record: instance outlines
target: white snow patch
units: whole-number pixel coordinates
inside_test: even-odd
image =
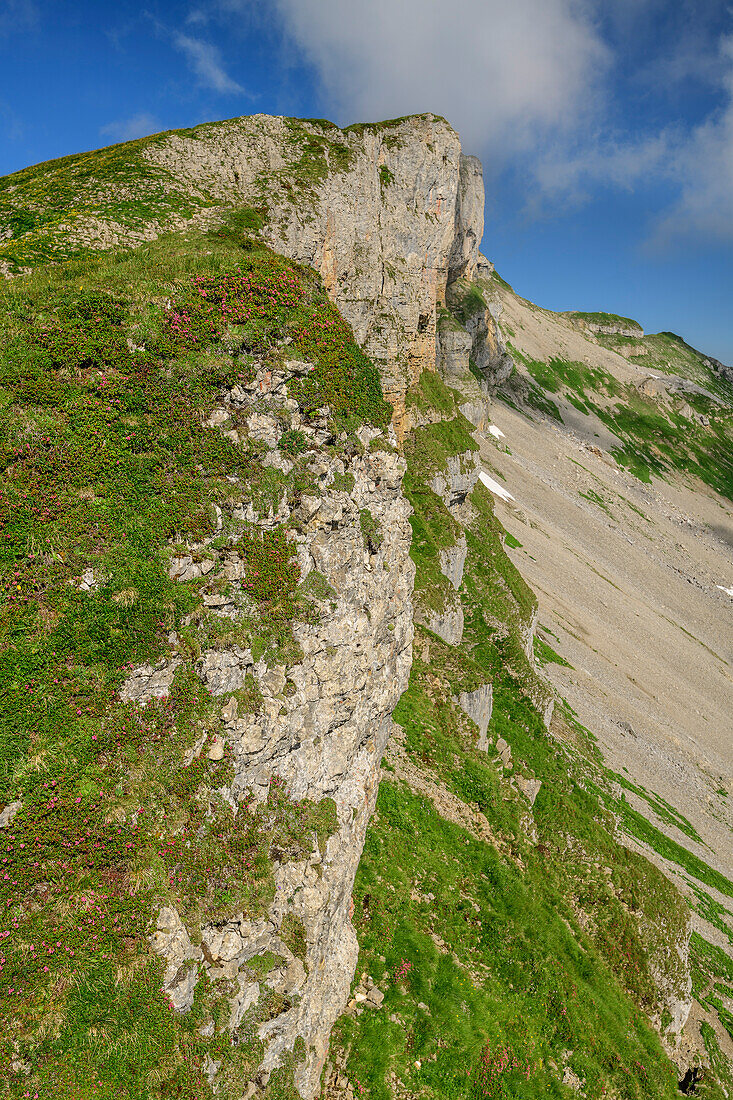
[[[501,439],[505,438],[505,434],[496,426],[492,424],[487,429],[489,433],[497,439]]]
[[[505,501],[514,501],[515,499],[512,494],[492,478],[482,471],[479,474],[480,481],[495,495]]]
[[[729,588],[719,585],[715,586],[733,598],[733,587]]]

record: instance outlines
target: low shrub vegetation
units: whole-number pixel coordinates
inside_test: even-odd
[[[314,367],[299,393],[303,413],[327,406],[333,425],[386,421],[388,412],[376,373],[313,274],[256,244],[247,234],[256,227],[248,215],[209,235],[165,238],[134,252],[112,254],[44,269],[6,284],[0,292],[0,369],[2,474],[0,480],[0,806],[17,810],[1,834],[0,912],[3,1096],[203,1099],[213,1093],[202,1067],[207,1055],[222,1062],[220,1095],[240,1096],[262,1053],[254,1032],[236,1048],[226,1036],[202,1037],[201,1021],[228,1010],[227,990],[200,979],[192,1012],[179,1017],[161,991],[162,964],[147,943],[159,906],[174,905],[190,928],[237,913],[261,918],[274,895],[271,848],[302,859],[337,826],[333,803],[295,803],[275,779],[266,803],[241,805],[236,820],[221,793],[234,776],[231,755],[210,761],[205,750],[220,721],[219,707],[192,670],[201,647],[209,641],[201,617],[201,580],[179,584],[168,575],[172,549],[220,537],[216,507],[230,499],[237,483],[252,497],[298,491],[304,475],[296,467],[289,479],[262,465],[258,448],[235,442],[203,423],[225,389],[253,378],[253,356],[277,358],[287,337],[289,356],[310,359]],[[243,587],[251,609],[242,621],[211,624],[252,645],[256,657],[288,642],[292,620],[318,613],[301,586],[294,545],[282,527],[264,530],[244,528],[232,544],[246,564]],[[167,656],[174,631],[182,659],[167,697],[142,706],[121,702],[118,691],[133,667]],[[284,452],[297,462],[306,436],[296,430],[285,434]],[[253,678],[238,694],[240,710],[257,709],[258,691]],[[292,1096],[284,1070],[273,1076],[267,1096]],[[303,934],[294,926],[288,933],[297,947]]]

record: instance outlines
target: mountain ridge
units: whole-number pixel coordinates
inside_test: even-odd
[[[85,1097],[97,1079],[110,1095],[312,1096],[325,1093],[489,1097],[522,1087],[528,1095],[667,1096],[706,1067],[708,1096],[724,1096],[729,1074],[726,866],[708,867],[694,829],[670,800],[606,768],[571,690],[573,673],[545,585],[539,601],[520,573],[522,526],[545,525],[546,482],[522,519],[522,483],[497,494],[532,453],[523,441],[516,460],[492,420],[504,408],[513,430],[544,449],[556,431],[641,484],[727,492],[728,380],[685,347],[671,359],[698,389],[640,391],[670,349],[660,338],[591,332],[513,296],[478,249],[484,225],[482,172],[445,121],[426,115],[339,131],[330,124],[255,116],[151,140],[150,180],[191,205],[162,218],[129,206],[127,227],[95,195],[93,174],[77,182],[87,212],[69,219],[57,203],[47,224],[69,256],[5,284],[3,317],[7,503],[5,673],[14,693],[5,738],[22,747],[31,726],[13,660],[45,699],[87,683],[91,718],[75,706],[65,719],[77,732],[62,752],[56,726],[44,727],[41,752],[5,754],[2,820],[12,844],[33,828],[52,781],[103,830],[118,819],[134,855],[100,864],[103,874],[148,883],[127,936],[106,946],[166,1055],[152,1063],[136,1014],[123,1011],[105,965],[64,963],[54,987],[32,971],[55,1023],[48,1029],[23,996],[5,1031],[12,1097],[31,1083]],[[23,942],[8,955],[16,987],[28,968],[28,938],[101,891],[95,863],[73,863],[74,886],[64,904],[47,852],[40,903],[8,902]],[[41,226],[13,223],[6,177],[2,189],[9,261],[47,259]],[[119,722],[129,735],[146,729],[129,788],[118,734],[98,757],[95,743]],[[138,172],[137,143],[113,147],[117,207],[125,205],[124,175]],[[618,509],[593,472],[581,493],[584,516]],[[138,519],[148,494],[165,521],[137,558]],[[697,915],[693,933],[689,905],[631,843],[683,882]],[[66,622],[84,622],[105,644],[80,650]],[[22,478],[31,472],[40,499],[25,530]],[[161,414],[160,400],[185,413],[183,436]],[[184,851],[187,834],[206,855],[201,866]],[[135,984],[131,957],[152,976],[144,989]],[[43,186],[31,172],[31,197],[43,214]],[[184,504],[183,475],[193,479],[196,509]],[[92,1004],[97,1016],[69,993],[69,976]],[[149,813],[156,828],[139,843],[138,822]],[[238,846],[261,828],[264,848]],[[157,980],[169,1001],[147,1003]],[[109,526],[116,507],[132,526]]]

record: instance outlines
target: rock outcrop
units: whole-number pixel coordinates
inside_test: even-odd
[[[152,163],[171,172],[174,178],[190,180],[223,203],[251,201],[268,207],[263,237],[277,250],[316,269],[366,352],[380,368],[385,392],[397,410],[397,425],[402,423],[405,391],[426,367],[435,367],[436,309],[444,303],[448,283],[459,276],[470,278],[475,271],[483,228],[484,189],[480,161],[462,154],[458,135],[445,121],[430,114],[343,131],[321,124],[257,115],[210,127],[199,127],[188,136],[173,134],[145,153]]]
[[[208,754],[212,760],[231,752],[235,775],[224,796],[236,813],[240,804],[267,800],[272,782],[281,784],[290,799],[319,803],[328,798],[335,804],[336,828],[307,859],[274,861],[275,897],[265,918],[254,922],[234,913],[226,922],[188,930],[175,910],[161,909],[151,944],[166,960],[164,987],[176,1012],[189,1011],[201,967],[215,980],[223,978],[238,985],[231,1003],[230,1029],[235,1032],[249,1012],[256,1013],[260,994],[274,991],[280,995],[283,1010],[259,1024],[256,1032],[266,1047],[261,1072],[271,1073],[301,1041],[307,1054],[294,1073],[302,1097],[316,1095],[334,1021],[345,1006],[359,950],[350,919],[350,896],[377,790],[381,759],[392,727],[392,710],[406,687],[411,662],[413,565],[410,559],[409,507],[400,489],[405,462],[387,446],[345,459],[312,452],[321,487],[319,496],[304,496],[290,515],[302,582],[311,586],[318,609],[317,621],[292,625],[302,658],[293,665],[269,665],[238,644],[204,650],[194,667],[213,695],[221,699],[222,732]],[[271,423],[270,465],[288,462],[276,447],[287,415],[292,429],[314,431],[288,404],[288,383],[305,365],[293,362],[277,373],[263,366],[250,384],[227,392],[220,414],[209,418],[214,431],[222,430],[232,410],[246,411],[245,425]],[[222,505],[217,546],[206,546],[207,576],[215,587],[230,582],[224,607],[242,605],[241,575],[223,541],[235,539],[243,521],[268,526],[271,520],[235,495]],[[181,658],[133,670],[121,691],[122,698],[142,703],[166,693]],[[259,983],[252,980],[247,961],[269,952],[283,961]],[[242,709],[236,694],[250,678],[255,682],[261,699],[254,714]],[[285,944],[285,926],[301,928],[304,947],[300,958]],[[361,518],[368,511],[378,534],[366,540]],[[180,569],[180,555],[170,569],[184,584],[192,569]],[[184,561],[201,560],[203,547],[195,545]],[[333,487],[349,475],[349,492]],[[226,614],[217,603],[208,613]]]
[[[456,591],[460,588],[468,550],[465,535],[462,535],[453,546],[440,550],[440,570]]]
[[[470,692],[463,691],[459,695],[457,700],[460,707],[475,724],[479,732],[477,747],[483,751],[488,751],[487,731],[491,717],[493,705],[493,684],[488,683]]]
[[[635,323],[632,325],[621,323],[601,323],[586,321],[585,324],[590,331],[601,335],[619,335],[628,338],[637,338],[645,336],[642,328]]]
[[[365,351],[381,369],[385,392],[394,406],[398,434],[409,429],[403,402],[407,388],[436,363],[436,315],[445,302],[447,286],[457,279],[471,280],[476,272],[484,221],[484,192],[480,160],[462,154],[459,136],[444,119],[428,114],[341,130],[328,122],[256,115],[145,138],[133,154],[140,166],[137,193],[131,192],[128,178],[100,180],[86,196],[86,208],[53,229],[66,248],[110,248],[140,244],[168,231],[192,227],[214,227],[231,207],[249,206],[263,224],[252,228],[277,251],[315,268]],[[99,216],[99,199],[106,199],[110,210],[122,199],[143,200],[160,213],[141,224],[123,224],[123,214]],[[83,179],[94,176],[88,165]]]
[[[499,325],[502,307],[488,280],[489,262],[479,254],[475,273],[470,276],[462,275],[452,280],[447,288],[446,303],[450,314],[448,318],[441,317],[438,333],[438,359],[446,374],[455,377],[466,374],[472,364],[474,372],[484,379],[489,390],[493,390],[508,378],[514,365],[505,345]]]
[[[472,450],[458,454],[451,455],[447,458],[444,468],[435,473],[429,483],[430,487],[443,501],[450,512],[454,514],[459,513],[462,506],[472,491],[479,477],[478,455],[476,451]]]
[[[459,136],[444,119],[427,114],[341,130],[327,122],[255,115],[147,138],[140,147],[141,189],[150,188],[170,198],[171,213],[149,221],[142,227],[126,227],[110,217],[77,213],[70,223],[57,227],[70,246],[108,248],[140,243],[172,229],[215,225],[227,208],[250,205],[262,213],[261,237],[281,253],[315,268],[364,349],[381,369],[386,394],[395,406],[398,429],[404,417],[404,394],[425,367],[436,366],[436,308],[444,304],[448,282],[474,276],[483,229],[484,193],[480,160],[462,155]],[[183,194],[193,213],[187,222],[174,198]],[[114,191],[126,191],[129,183],[121,180]]]

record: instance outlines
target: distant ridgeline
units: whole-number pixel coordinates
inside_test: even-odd
[[[489,395],[502,385],[506,397],[552,417],[557,395],[609,419],[620,441],[616,458],[642,477],[681,470],[731,497],[730,376],[670,334],[649,337],[627,319],[573,313],[567,325],[645,368],[664,362],[681,386],[651,398],[584,364],[534,361],[501,334],[501,296],[511,292],[477,250],[484,229],[481,167],[442,118],[426,115],[339,130],[328,122],[255,116],[163,134],[33,167],[0,180],[0,358],[4,463],[0,493],[0,723],[0,955],[2,1096],[79,1098],[428,1097],[673,1098],[684,1075],[716,1100],[733,1087],[726,1050],[733,965],[724,947],[691,933],[690,907],[661,871],[619,841],[622,831],[656,843],[662,833],[629,807],[589,733],[553,691],[541,668],[561,658],[535,633],[538,601],[508,557],[485,474]],[[680,847],[690,875],[729,899],[733,884]],[[694,997],[705,1004],[705,1025],[690,1039],[683,1030]]]

